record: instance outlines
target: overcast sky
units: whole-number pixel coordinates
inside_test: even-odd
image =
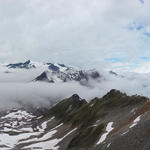
[[[0,62],[6,62],[17,61],[29,59],[39,61],[57,62],[84,67],[104,67],[113,69],[128,70],[134,70],[143,72],[149,68],[150,68],[150,26],[150,0],[73,0],[0,0]]]

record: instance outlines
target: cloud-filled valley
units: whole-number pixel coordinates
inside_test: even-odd
[[[37,107],[40,106],[44,106],[44,107],[52,105],[65,98],[69,97],[74,94],[78,94],[82,99],[90,100],[96,97],[101,97],[105,95],[109,91],[112,89],[116,89],[126,93],[130,95],[134,95],[136,94],[145,96],[150,97],[149,91],[150,89],[150,83],[149,74],[142,74],[127,72],[123,74],[114,75],[107,71],[101,70],[99,71],[100,77],[99,81],[91,79],[88,81],[88,85],[83,85],[76,81],[62,82],[48,83],[50,82],[35,82],[34,79],[44,71],[47,69],[45,65],[41,66],[41,65],[34,69],[10,69],[3,65],[0,70],[0,103],[1,103],[0,107],[4,109],[6,108],[19,106],[21,104],[30,104]]]

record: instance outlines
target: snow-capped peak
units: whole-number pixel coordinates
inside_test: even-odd
[[[22,62],[11,64],[5,65],[10,69],[27,69],[36,68],[36,66],[34,64],[33,65],[29,59],[28,61]]]

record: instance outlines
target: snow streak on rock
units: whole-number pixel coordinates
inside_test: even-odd
[[[107,137],[107,135],[115,128],[112,127],[113,123],[114,122],[109,122],[106,128],[106,133],[103,134],[100,139],[97,143],[97,145],[103,142],[104,142]]]

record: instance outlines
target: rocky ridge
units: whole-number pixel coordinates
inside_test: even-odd
[[[0,130],[1,133],[0,138],[1,142],[0,147],[4,149],[41,149],[64,150],[107,150],[127,150],[125,149],[134,150],[149,150],[149,127],[150,121],[149,117],[150,111],[150,103],[148,98],[136,95],[131,96],[127,96],[126,94],[116,90],[112,90],[101,98],[95,98],[88,103],[87,101],[82,99],[76,94],[75,94],[69,98],[64,99],[53,107],[37,115],[33,112],[28,112],[25,110],[12,110],[1,114],[1,120],[0,118],[1,125]],[[7,136],[9,138],[9,142],[4,140]]]

